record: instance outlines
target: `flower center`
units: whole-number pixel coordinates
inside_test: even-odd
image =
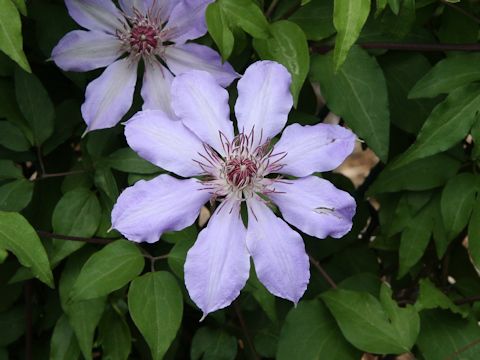
[[[251,184],[256,175],[257,170],[257,166],[254,161],[247,158],[233,158],[227,162],[225,167],[226,173],[226,177],[229,183],[234,186],[238,188],[242,188]]]
[[[139,24],[139,25],[133,27],[130,33],[129,41],[131,48],[135,49],[139,53],[150,53],[157,47],[158,43],[158,29],[153,26],[148,24],[148,20],[146,25]]]

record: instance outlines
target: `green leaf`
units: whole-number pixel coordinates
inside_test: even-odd
[[[77,280],[82,267],[91,251],[85,251],[69,258],[67,262],[64,270],[60,279],[59,290],[61,305],[68,318],[70,324],[78,341],[79,346],[83,355],[86,359],[91,360],[95,331],[104,311],[106,299],[105,297],[88,300],[84,301],[74,302],[69,301],[69,295],[75,282]]]
[[[184,277],[184,265],[186,257],[188,251],[193,245],[196,239],[196,235],[191,237],[189,236],[183,237],[177,241],[173,247],[170,251],[168,255],[168,264],[173,273],[181,279],[185,278]]]
[[[477,342],[480,337],[480,329],[477,323],[477,320],[470,316],[467,320],[460,317],[447,311],[437,310],[421,311],[421,332],[417,341],[417,345],[422,355],[425,360],[453,359],[464,360],[477,360],[479,352],[478,347],[473,345]]]
[[[111,309],[105,313],[100,323],[99,330],[99,335],[103,350],[103,359],[108,360],[127,360],[131,350],[131,333],[128,325],[124,319],[112,309]]]
[[[380,174],[368,191],[369,194],[373,194],[390,192],[394,192],[402,190],[407,190],[418,191],[432,189],[441,186],[457,173],[461,165],[459,161],[445,154],[438,154],[430,157],[417,160],[400,167],[394,167],[392,163],[387,166]]]
[[[59,234],[82,237],[90,237],[94,235],[99,225],[101,213],[100,203],[94,193],[85,188],[78,188],[66,193],[57,204],[52,215],[52,225],[55,232]],[[51,258],[52,263],[55,264],[86,244],[82,242],[78,242],[61,240],[53,240],[53,246]]]
[[[24,209],[30,202],[32,198],[34,185],[31,181],[24,179],[19,179],[0,186],[0,211],[9,211],[18,212]]]
[[[107,164],[114,169],[124,172],[130,173],[145,174],[151,174],[161,172],[162,170],[154,165],[143,159],[138,156],[132,149],[128,148],[124,148],[116,151],[110,155],[107,159]]]
[[[311,79],[319,82],[328,106],[331,111],[343,118],[349,127],[360,137],[364,139],[372,150],[379,156],[382,161],[386,161],[388,154],[390,124],[386,82],[381,69],[374,58],[361,48],[355,46],[351,50],[348,58],[337,74],[334,70],[333,54],[313,56],[311,71]]]
[[[90,257],[83,267],[74,285],[70,295],[72,301],[86,300],[101,297],[121,288],[127,284],[141,273],[144,267],[144,257],[136,244],[125,240],[119,240],[107,245],[101,250]]]
[[[18,127],[11,123],[7,121],[0,121],[0,145],[1,145],[11,150],[19,152],[23,151],[27,151],[31,148],[31,144]]]
[[[128,293],[128,303],[130,314],[135,324],[145,339],[150,348],[152,354],[153,360],[161,360],[175,337],[181,323],[183,310],[183,299],[181,291],[174,277],[169,272],[156,272],[143,275],[132,282]]]
[[[443,219],[443,222],[447,231],[447,239],[451,240],[461,232],[465,228],[469,221],[475,202],[476,193],[478,192],[479,179],[474,175],[470,173],[463,173],[457,175],[449,180],[442,192],[441,201],[441,211]]]
[[[12,1],[18,9],[23,16],[27,16],[27,10],[25,0],[12,0]]]
[[[307,301],[301,301],[296,308],[290,310],[281,331],[276,357],[279,360],[287,360],[299,358],[300,353],[303,360],[335,359],[348,360],[356,360],[360,358],[360,352],[346,341],[334,320],[323,303],[318,300],[309,300]]]
[[[380,57],[380,63],[383,69],[387,82],[389,102],[390,106],[391,122],[400,129],[413,134],[417,134],[434,107],[439,102],[435,99],[408,99],[408,94],[410,90],[415,84],[431,67],[427,58],[421,54],[413,53],[396,53],[398,52]]]
[[[23,266],[30,268],[37,278],[49,286],[53,288],[53,276],[50,267],[49,261],[43,245],[40,240],[35,231],[23,216],[17,213],[0,212],[0,247],[11,251],[18,259]]]
[[[334,0],[334,11],[333,20],[335,28],[337,32],[335,43],[334,55],[333,59],[335,71],[338,71],[346,59],[349,51],[352,46],[358,38],[363,27],[368,17],[370,11],[371,1],[369,0],[358,0],[354,1],[346,0]]]
[[[234,37],[232,32],[229,27],[221,6],[219,1],[211,4],[207,7],[206,14],[206,21],[209,32],[219,49],[222,56],[223,60],[229,59],[234,47]]]
[[[401,0],[388,0],[389,7],[390,7],[392,11],[395,15],[399,15],[398,14],[400,10],[400,4]]]
[[[7,311],[0,314],[0,346],[2,347],[10,344],[14,342],[24,334],[25,330],[25,311],[23,306],[19,305]]]
[[[20,167],[17,167],[13,161],[7,160],[1,160],[0,158],[0,180],[11,179],[22,179],[23,177],[22,171]]]
[[[0,9],[3,9],[0,13],[0,50],[6,54],[26,71],[31,72],[31,70],[22,48],[23,46],[23,42],[21,28],[21,20],[17,9],[11,0],[0,0]]]
[[[39,146],[52,135],[54,128],[55,113],[53,104],[45,88],[36,76],[16,68],[15,75],[15,91],[18,104],[21,111],[28,123],[33,133],[35,144]]]
[[[54,328],[50,344],[50,360],[62,360],[66,359],[77,360],[80,355],[80,350],[72,328],[69,323],[66,315],[62,315],[57,322]]]
[[[473,211],[471,217],[468,228],[468,250],[471,257],[475,266],[480,269],[480,198],[479,196],[474,205]]]
[[[434,97],[440,94],[448,93],[460,87],[468,84],[472,82],[480,80],[480,68],[478,65],[480,61],[480,55],[473,53],[466,53],[462,54],[457,54],[454,56],[448,57],[440,61],[416,83],[409,93],[409,98]]]
[[[223,12],[231,23],[238,26],[253,37],[265,39],[269,37],[269,28],[268,23],[262,11],[254,0],[217,0]]]
[[[398,167],[419,159],[448,150],[467,136],[476,118],[476,114],[480,111],[480,85],[476,84],[472,84],[455,90],[441,103],[436,107],[428,118],[420,131],[414,144],[403,153],[400,157],[396,159],[392,166]]]
[[[399,308],[391,298],[391,290],[383,283],[381,291],[381,303],[369,293],[338,289],[328,291],[320,295],[335,318],[343,334],[350,343],[363,351],[382,354],[401,354],[409,351],[414,344],[419,330],[419,320],[418,315],[412,307]]]
[[[415,217],[414,221],[410,223],[408,227],[402,232],[399,251],[399,266],[398,277],[400,278],[404,276],[410,268],[418,262],[424,253],[430,240],[434,224],[434,217],[435,213],[434,202],[432,201],[422,209]]]
[[[313,0],[306,5],[301,7],[291,16],[290,15],[289,20],[297,24],[305,33],[308,40],[313,40],[318,41],[329,37],[335,33],[335,28],[333,24],[333,0]]]
[[[445,294],[440,290],[427,278],[420,280],[420,285],[419,296],[417,300],[414,305],[418,311],[439,308],[452,311],[454,313],[467,317],[468,311],[463,310],[459,307]]]
[[[104,167],[100,166],[95,169],[94,182],[96,187],[104,192],[110,200],[115,201],[119,197],[119,192],[117,184],[114,175],[109,167]]]
[[[201,327],[195,334],[192,340],[191,349],[191,359],[194,360],[204,359],[227,360],[232,360],[236,359],[237,351],[237,341],[235,337],[220,329],[214,329],[207,327]]]
[[[265,287],[259,280],[253,267],[251,267],[250,271],[250,275],[245,287],[244,290],[251,293],[257,302],[267,315],[272,322],[276,322],[278,321],[276,309],[276,305],[275,298]]]
[[[289,21],[283,20],[274,23],[270,25],[270,31],[272,35],[272,39],[255,39],[253,42],[254,47],[262,59],[274,60],[285,66],[292,76],[292,83],[290,88],[294,99],[294,106],[297,106],[299,94],[308,73],[310,61],[307,40],[304,33],[298,25]]]

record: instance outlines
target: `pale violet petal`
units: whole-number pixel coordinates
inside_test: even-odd
[[[202,184],[195,179],[180,180],[165,174],[148,181],[141,180],[123,191],[117,200],[112,212],[112,228],[117,230],[131,241],[152,243],[158,241],[164,232],[177,231],[189,226],[195,221],[203,204],[208,201],[210,194],[201,190]]]
[[[98,31],[90,31],[76,30],[68,33],[62,38],[52,51],[52,58],[56,65],[65,71],[78,71],[83,72],[107,66],[115,61],[123,53],[121,41],[117,37]]]
[[[204,35],[207,31],[205,16],[206,6],[215,0],[182,0],[173,8],[168,21],[165,27],[168,40],[179,44],[184,43],[188,40],[199,38]]]
[[[132,17],[135,15],[135,10],[139,12],[143,15],[146,15],[149,9],[152,5],[153,1],[157,2],[159,0],[119,0],[119,5],[122,10],[127,16]]]
[[[141,95],[144,101],[143,109],[156,110],[161,110],[168,114],[171,117],[175,117],[171,104],[171,85],[173,80],[173,76],[169,70],[156,61],[147,61],[145,64],[145,70],[141,92]]]
[[[249,276],[250,261],[245,242],[246,231],[239,212],[239,203],[227,202],[217,209],[210,219],[207,227],[201,231],[194,245],[188,252],[184,268],[185,272],[185,283],[190,296],[195,303],[203,312],[203,319],[207,314],[230,305],[235,298],[239,295],[240,291],[244,286]]]
[[[220,153],[224,154],[220,134],[221,133],[229,140],[233,140],[233,125],[229,118],[228,92],[217,83],[213,77],[208,72],[193,70],[192,71],[176,76],[172,84],[172,106],[177,116],[182,120],[184,124],[202,140],[211,146]]]
[[[133,97],[137,75],[137,63],[133,63],[128,57],[115,62],[107,67],[101,76],[94,80],[87,86],[86,93],[86,99],[81,108],[83,118],[87,124],[87,131],[112,127],[116,125],[128,111],[133,101]]]
[[[196,176],[202,173],[202,170],[195,161],[201,160],[198,153],[204,153],[202,142],[189,130],[185,127],[181,121],[170,119],[166,114],[159,110],[145,110],[138,113],[130,120],[126,123],[125,130],[125,134],[129,146],[143,158],[164,169],[175,173],[184,177]]]
[[[356,210],[356,204],[354,198],[346,192],[338,189],[328,181],[315,176],[311,176],[300,179],[276,182],[273,186],[277,191],[268,195],[279,208],[285,220],[306,234],[319,238],[325,238],[329,236],[336,238],[340,238],[351,230],[352,224],[352,219]]]
[[[239,76],[228,62],[223,62],[220,56],[217,52],[206,46],[192,43],[188,43],[183,45],[174,45],[165,47],[164,57],[168,67],[176,75],[178,75],[193,70],[202,70],[211,74],[220,85],[227,86]]]
[[[152,19],[158,19],[161,23],[165,23],[168,19],[173,9],[178,2],[178,0],[118,0],[121,8],[127,16],[132,17],[135,15],[135,10],[144,15],[148,15]]]
[[[126,25],[126,21],[120,10],[115,6],[111,0],[64,0],[70,15],[78,24],[87,29],[101,31],[115,35],[117,29],[123,29]]]
[[[262,142],[267,138],[271,138],[278,134],[283,128],[287,121],[288,115],[293,103],[293,99],[289,89],[291,82],[291,77],[286,68],[282,65],[272,61],[257,61],[248,67],[241,79],[238,82],[238,97],[235,107],[235,113],[237,118],[239,131],[249,134],[254,128],[256,144],[260,144],[260,133],[262,136]]]
[[[274,154],[282,153],[286,155],[280,162],[284,165],[279,172],[281,173],[301,177],[308,176],[315,172],[329,171],[338,167],[353,150],[355,145],[356,136],[349,130],[337,125],[323,124],[319,124],[312,126],[302,126],[298,124],[293,124],[285,128],[280,140],[275,145]]]
[[[305,292],[310,278],[309,261],[302,238],[299,233],[290,228],[284,221],[276,216],[264,203],[262,199],[258,197],[247,200],[248,216],[247,247],[253,259],[258,278],[272,294],[290,300],[296,304]]]

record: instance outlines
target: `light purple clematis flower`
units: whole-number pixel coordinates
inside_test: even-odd
[[[283,130],[293,102],[289,89],[292,77],[281,64],[264,60],[250,66],[238,83],[238,98],[235,108],[238,132],[235,136],[233,123],[229,119],[228,93],[206,72],[194,71],[175,77],[172,87],[173,108],[181,121],[174,121],[160,111],[141,111],[126,124],[126,135],[128,143],[140,156],[165,169],[187,179],[179,179],[166,174],[149,181],[141,180],[121,194],[112,212],[112,226],[134,242],[156,242],[164,232],[179,230],[192,224],[207,201],[220,202],[205,228],[201,231],[195,244],[188,252],[185,265],[185,282],[190,296],[206,316],[210,312],[226,307],[237,297],[248,279],[251,255],[259,279],[272,294],[297,303],[305,291],[309,280],[309,262],[301,235],[270,210],[271,201],[278,206],[285,220],[305,233],[320,238],[330,236],[338,238],[350,231],[356,207],[354,199],[347,193],[337,189],[329,182],[311,173],[335,169],[352,152],[356,138],[352,132],[338,125],[319,124],[312,126],[291,125],[286,127],[279,141],[273,145],[270,140]],[[241,203],[247,204],[248,226],[244,225],[240,213]]]
[[[184,42],[203,36],[206,32],[205,9],[212,0],[119,0],[121,10],[116,7],[111,0],[65,0],[70,16],[80,25],[88,30],[75,30],[64,36],[52,51],[52,58],[59,67],[66,71],[88,71],[107,66],[102,75],[87,86],[86,99],[81,109],[88,131],[115,126],[131,107],[137,76],[138,60],[143,59],[145,70],[141,92],[144,102],[143,109],[160,109],[174,116],[171,109],[170,88],[174,76],[192,69],[208,71],[223,86],[229,85],[238,75],[228,63],[223,63],[218,53],[208,47],[197,44]]]

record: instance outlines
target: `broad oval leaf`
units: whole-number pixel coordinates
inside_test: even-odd
[[[144,174],[151,174],[161,172],[162,170],[156,166],[141,158],[130,148],[123,148],[116,151],[108,156],[106,164],[116,170],[129,173]]]
[[[16,68],[15,75],[15,91],[18,104],[21,111],[33,133],[35,143],[38,147],[53,134],[54,128],[55,110],[52,102],[46,90],[38,78],[34,74],[29,74],[22,70]]]
[[[270,31],[273,37],[269,39],[255,39],[253,44],[262,59],[274,60],[280,63],[286,67],[292,76],[292,83],[290,88],[294,99],[294,106],[297,105],[299,94],[308,73],[310,64],[310,60],[307,40],[303,31],[298,25],[289,21],[283,20],[274,23],[270,25]]]
[[[0,121],[0,145],[17,152],[27,151],[31,148],[31,144],[18,127],[11,123],[7,121]]]
[[[269,28],[268,23],[262,11],[254,0],[217,0],[223,12],[226,16],[228,21],[238,26],[255,38],[268,38],[269,34]]]
[[[92,255],[83,266],[70,294],[72,301],[86,300],[100,297],[108,294],[124,286],[139,275],[143,269],[145,261],[143,256],[136,244],[125,240],[119,240],[107,245],[101,250]]]
[[[318,41],[329,37],[335,33],[335,28],[333,24],[333,0],[314,0],[303,6],[292,15],[289,20],[294,22],[302,28],[306,35],[308,40],[314,40]]]
[[[144,337],[150,348],[152,354],[153,360],[161,360],[173,341],[180,326],[183,312],[183,299],[181,291],[174,277],[169,272],[156,272],[143,275],[132,282],[128,293],[128,305],[132,319],[139,330]]]
[[[50,342],[50,360],[61,360],[70,359],[75,360],[79,358],[80,354],[80,350],[72,328],[69,323],[66,315],[64,313],[58,320],[55,326]]]
[[[296,359],[300,353],[303,360],[331,359],[356,360],[360,358],[360,352],[346,341],[337,325],[325,306],[320,300],[310,300],[308,301],[301,301],[296,308],[290,310],[281,331],[276,357],[279,360],[285,360]]]
[[[480,54],[470,53],[457,54],[440,61],[416,83],[409,93],[409,98],[433,97],[445,93],[449,93],[457,88],[468,84],[472,82],[480,80]]]
[[[52,223],[53,229],[56,233],[66,235],[84,237],[90,237],[94,235],[100,223],[101,209],[99,202],[95,194],[86,188],[80,187],[64,194],[55,207],[52,217]],[[52,264],[56,264],[64,258],[85,245],[83,242],[79,242],[60,240],[54,239],[51,257]]]
[[[333,59],[335,70],[337,72],[347,58],[348,52],[359,36],[362,29],[368,17],[370,11],[371,1],[369,0],[357,0],[353,1],[349,0],[335,0],[334,5],[334,14],[333,20],[337,33],[335,44],[334,55]]]
[[[0,211],[7,211],[18,212],[24,209],[30,202],[32,198],[34,186],[33,182],[26,179],[18,179],[1,186],[0,187]]]
[[[232,360],[236,359],[237,353],[237,341],[235,337],[220,329],[214,329],[206,327],[201,327],[195,334],[192,340],[190,355],[191,353],[191,360],[207,359],[224,360]]]
[[[335,73],[332,51],[326,55],[318,55],[313,57],[310,75],[313,81],[319,82],[322,93],[330,110],[344,119],[347,124],[359,137],[363,138],[380,159],[385,162],[388,155],[390,123],[386,82],[381,69],[374,58],[364,50],[356,46],[351,49],[349,56],[339,71]]]
[[[229,27],[228,23],[222,10],[220,2],[214,2],[209,5],[206,11],[206,21],[209,32],[218,47],[223,59],[225,60],[229,58],[233,50],[234,44],[234,37],[232,32]]]
[[[45,250],[36,232],[23,216],[17,213],[4,212],[0,211],[0,248],[6,249],[12,252],[23,266],[30,268],[35,276],[44,283],[53,288],[53,276],[50,268],[50,264]]]
[[[26,71],[31,72],[31,70],[22,48],[23,46],[23,42],[21,28],[21,20],[17,9],[11,0],[0,0],[0,50],[6,54]]]
[[[9,160],[1,160],[0,158],[0,180],[11,179],[19,179],[23,178],[23,176],[21,168],[16,166],[14,162]]]
[[[451,240],[461,232],[465,228],[469,221],[475,202],[475,198],[478,191],[479,179],[474,175],[470,173],[461,173],[449,180],[442,192],[441,201],[441,211],[443,219],[443,222],[447,231],[447,239]]]

